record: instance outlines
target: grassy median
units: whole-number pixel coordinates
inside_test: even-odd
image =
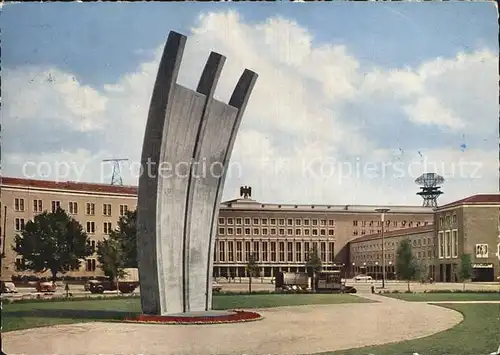
[[[118,320],[140,314],[140,300],[137,296],[111,299],[90,299],[67,301],[38,301],[13,303],[9,304],[4,301],[2,316],[2,332],[52,325],[96,321]],[[371,301],[353,295],[343,294],[263,294],[238,295],[214,295],[213,300],[213,308],[221,310],[226,309],[244,309],[321,304],[364,303]]]
[[[474,292],[469,293],[467,292],[445,292],[441,293],[435,292],[430,292],[428,293],[390,293],[382,294],[383,296],[390,297],[406,301],[419,302],[432,302],[455,301],[500,301],[500,292],[488,292],[484,293]]]
[[[417,354],[422,355],[484,355],[494,353],[498,348],[500,344],[500,304],[440,304],[438,305],[461,312],[464,316],[464,321],[450,329],[428,337],[396,343],[377,346],[372,346],[355,349],[331,352],[321,353],[321,355],[409,355]],[[411,318],[407,321],[411,322]]]

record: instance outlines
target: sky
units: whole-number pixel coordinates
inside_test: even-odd
[[[498,45],[497,10],[492,2],[440,2],[220,3],[120,3],[23,3],[3,5],[0,23],[2,30],[2,168],[4,176],[109,183],[113,167],[102,159],[127,158],[120,171],[125,184],[137,185],[139,160],[149,104],[162,50],[170,30],[188,35],[178,82],[194,89],[211,50],[225,55],[227,59],[214,98],[227,102],[241,73],[247,67],[260,75],[245,112],[234,148],[225,186],[224,199],[238,198],[239,186],[250,185],[255,200],[271,203],[420,205],[419,186],[413,181],[426,171],[444,176],[440,205],[474,194],[499,192],[498,163]]]

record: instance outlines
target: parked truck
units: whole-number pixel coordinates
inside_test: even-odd
[[[128,268],[124,270],[125,275],[118,280],[118,290],[122,293],[132,293],[139,285],[138,268]],[[104,291],[117,291],[117,282],[109,280],[104,281],[94,280],[89,280],[85,285],[85,289],[93,293],[104,293]]]
[[[275,287],[276,291],[284,291],[295,292],[309,290],[310,288],[310,280],[309,276],[305,273],[282,272],[278,272],[275,278]]]

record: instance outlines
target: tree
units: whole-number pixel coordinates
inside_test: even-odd
[[[410,242],[408,239],[404,239],[399,245],[397,250],[396,263],[396,274],[399,279],[408,281],[408,292],[410,292],[410,281],[418,278],[420,273],[421,269],[418,263],[414,257],[412,251],[412,247]]]
[[[322,270],[322,262],[318,254],[317,246],[313,244],[313,248],[308,251],[308,254],[306,260],[306,268],[310,277],[312,278],[311,283],[313,290],[316,290],[316,274]]]
[[[463,282],[463,289],[465,292],[465,283],[466,281],[471,279],[472,275],[473,268],[472,267],[471,255],[469,254],[463,254],[461,257],[458,271],[458,275],[459,280]]]
[[[137,255],[137,211],[127,211],[123,217],[122,215],[118,221],[117,228],[110,233],[109,238],[111,240],[115,240],[120,244],[120,248],[124,262],[124,268],[138,268]]]
[[[57,273],[63,274],[73,269],[78,269],[81,263],[80,259],[86,258],[92,254],[87,235],[78,221],[69,216],[63,209],[58,208],[55,212],[44,212],[34,217],[32,221],[27,222],[23,231],[19,234],[15,236],[13,250],[24,259],[24,263],[20,267],[21,271],[28,270],[36,272],[41,272],[50,271],[52,275],[52,281],[56,281]]]
[[[258,261],[258,257],[256,253],[251,253],[249,256],[246,267],[247,276],[249,277],[249,293],[253,292],[252,291],[252,277],[254,277],[258,276],[259,270]]]
[[[126,264],[124,249],[123,251],[122,245],[119,240],[112,238],[107,238],[102,241],[98,242],[97,249],[97,258],[104,273],[111,281],[116,283],[117,291],[119,291],[119,279],[125,276],[125,262]]]

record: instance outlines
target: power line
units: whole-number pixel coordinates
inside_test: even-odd
[[[112,159],[106,159],[102,160],[102,162],[106,162],[113,163],[113,171],[111,181],[111,185],[123,185],[123,182],[121,174],[121,162],[124,162],[130,160],[127,158],[116,158]]]

